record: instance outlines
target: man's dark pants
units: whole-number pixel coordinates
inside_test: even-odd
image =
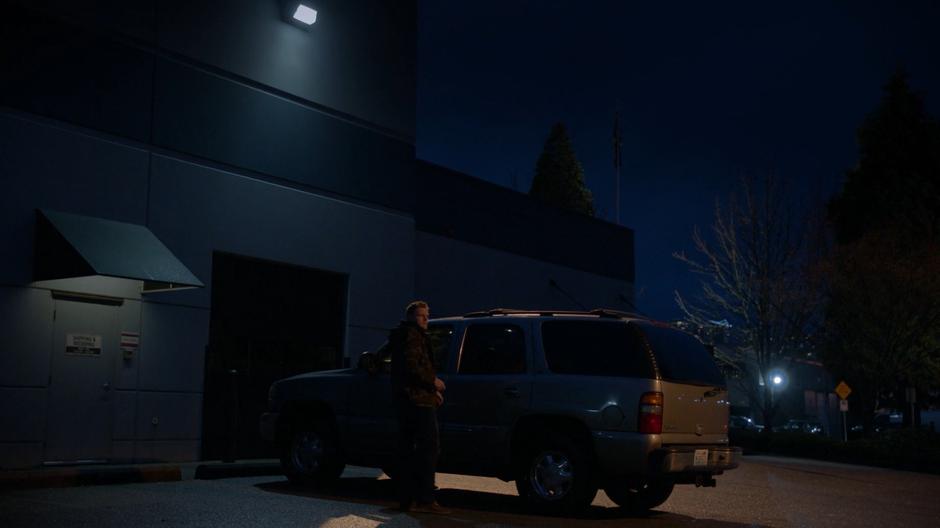
[[[399,501],[402,506],[407,506],[414,502],[425,504],[434,502],[434,483],[436,467],[439,451],[439,433],[435,407],[414,405],[411,401],[402,399],[397,402],[397,408],[399,427],[399,438],[398,449],[399,465],[397,474]]]

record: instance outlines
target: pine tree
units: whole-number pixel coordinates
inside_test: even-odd
[[[870,232],[890,228],[915,245],[926,239],[936,239],[940,231],[940,127],[926,112],[923,100],[909,88],[904,71],[897,71],[884,87],[884,96],[878,107],[866,119],[858,131],[859,163],[848,172],[841,194],[830,203],[830,213],[839,243],[844,244],[853,242]]]
[[[553,206],[593,216],[594,210],[592,194],[585,185],[583,169],[577,158],[563,123],[557,123],[552,128],[536,165],[535,176],[529,194],[543,202]]]
[[[862,402],[863,419],[870,423],[873,409],[884,405],[904,408],[906,424],[914,420],[902,399],[907,387],[915,387],[923,393],[938,389],[940,376],[940,126],[926,111],[923,100],[909,89],[904,72],[896,72],[886,84],[883,99],[858,130],[859,161],[848,173],[841,193],[830,202],[829,210],[837,242],[829,267],[830,296],[826,314],[828,341],[823,358],[830,369],[847,380],[855,392],[853,398]]]

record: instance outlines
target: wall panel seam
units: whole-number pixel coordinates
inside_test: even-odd
[[[185,163],[284,188],[362,208],[407,220],[414,221],[414,217],[410,212],[367,201],[357,197],[332,191],[287,178],[274,175],[165,147],[142,143],[136,140],[68,122],[31,113],[0,105],[0,116],[7,116],[85,136],[89,138],[143,151],[151,155],[158,155],[181,163]]]
[[[156,58],[161,58],[219,78],[298,105],[367,130],[413,145],[415,144],[415,138],[408,135],[302,97],[199,60],[161,47],[141,39],[129,36],[90,22],[71,19],[67,20],[43,10],[24,6],[19,6],[42,16],[55,18],[60,24],[84,30],[100,38],[135,49]],[[158,38],[154,33],[154,39]]]

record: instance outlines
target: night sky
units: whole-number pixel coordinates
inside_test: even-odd
[[[844,172],[856,162],[855,130],[880,99],[882,86],[899,64],[907,71],[912,88],[926,96],[929,112],[940,116],[940,2],[778,2],[772,7],[760,2],[643,2],[493,1],[454,2],[425,0],[419,2],[417,157],[496,183],[528,192],[535,164],[552,123],[566,123],[600,217],[613,221],[614,203],[611,134],[614,109],[620,101],[622,137],[621,223],[636,231],[637,306],[645,313],[661,319],[679,318],[672,292],[698,293],[697,279],[670,255],[677,250],[691,251],[691,228],[710,226],[715,198],[734,190],[742,174],[777,173],[803,194],[802,204],[821,203],[840,187]]]

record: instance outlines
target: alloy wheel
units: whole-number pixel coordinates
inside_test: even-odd
[[[568,456],[558,451],[544,451],[534,458],[529,473],[529,480],[533,491],[542,499],[548,501],[562,500],[570,491],[573,485],[574,475],[572,469],[572,464]]]
[[[294,466],[299,472],[306,473],[312,473],[317,471],[321,464],[324,454],[323,443],[319,435],[314,432],[307,431],[298,433],[294,436],[291,452],[291,460]]]

